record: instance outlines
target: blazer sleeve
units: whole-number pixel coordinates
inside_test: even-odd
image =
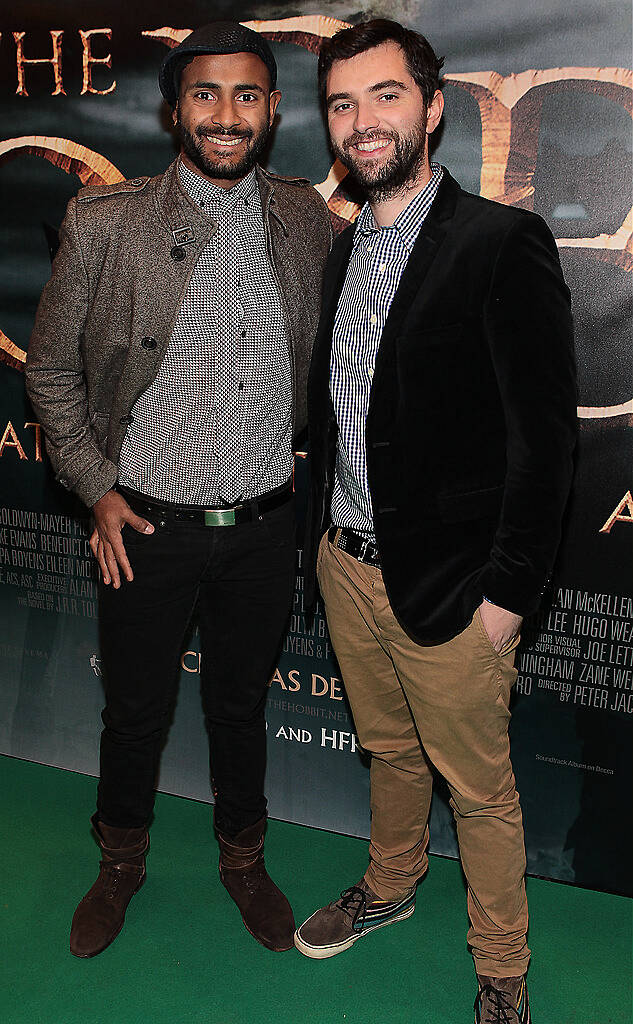
[[[112,487],[117,477],[117,467],[104,457],[92,428],[81,349],[89,304],[89,281],[80,241],[77,223],[77,201],[71,198],[60,231],[60,245],[53,264],[51,277],[43,290],[28,348],[25,372],[26,389],[36,414],[44,430],[47,451],[57,478],[67,489],[75,491],[84,503],[91,506]]]
[[[537,608],[551,572],[560,539],[562,519],[572,479],[577,422],[577,399],[570,294],[563,277],[555,241],[545,222],[534,214],[523,214],[507,233],[498,252],[485,312],[485,328],[502,401],[507,433],[507,465],[502,509],[489,560],[480,579],[482,591],[489,600],[517,614],[529,615]]]

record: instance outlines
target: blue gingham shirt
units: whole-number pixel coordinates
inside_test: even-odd
[[[335,476],[331,508],[333,525],[349,528],[374,540],[372,508],[367,476],[365,426],[375,362],[384,326],[394,297],[415,242],[439,188],[443,173],[440,164],[431,163],[432,178],[398,216],[392,226],[378,228],[369,204],[364,205],[357,221],[350,260],[335,319],[330,367],[330,389],[338,426]]]

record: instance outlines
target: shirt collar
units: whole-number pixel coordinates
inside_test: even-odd
[[[256,176],[254,167],[248,174],[229,189],[219,187],[201,175],[188,168],[181,159],[177,161],[178,172],[180,183],[191,199],[207,213],[226,214],[235,209],[239,204],[248,205],[248,201],[257,194],[258,188]]]
[[[395,229],[408,251],[412,250],[420,230],[434,200],[443,176],[443,169],[439,163],[431,162],[431,178],[424,188],[415,196],[398,216],[392,225],[387,228],[380,228],[376,223],[369,203],[364,204],[357,220],[353,243],[354,249],[363,237],[367,237],[372,232]]]

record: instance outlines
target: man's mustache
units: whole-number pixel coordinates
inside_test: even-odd
[[[225,129],[217,125],[206,126],[198,125],[195,130],[195,134],[201,138],[210,135],[217,137],[238,138],[252,138],[253,132],[249,130],[239,132],[229,129]]]

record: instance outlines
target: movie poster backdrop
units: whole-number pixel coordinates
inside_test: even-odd
[[[2,222],[0,252],[0,610],[0,752],[96,775],[101,693],[95,566],[89,550],[87,510],[55,481],[44,449],[42,433],[24,394],[23,369],[30,331],[67,201],[82,185],[160,173],[174,157],[175,144],[155,80],[161,57],[193,28],[215,18],[238,17],[273,42],[283,97],[268,166],[277,173],[307,176],[328,202],[336,232],[359,214],[342,167],[332,163],[315,92],[316,59],[321,39],[368,15],[390,15],[425,33],[445,59],[446,114],[434,154],[469,191],[541,213],[555,234],[574,305],[579,376],[577,471],[552,587],[540,611],[525,623],[513,706],[512,753],[525,817],[529,872],[614,892],[631,892],[630,746],[633,694],[630,452],[632,401],[629,306],[632,247],[630,23],[626,3],[494,0],[447,5],[439,0],[375,4],[362,15],[341,3],[252,4],[184,0],[177,9],[161,0],[149,5],[59,2],[53,7],[23,0],[1,16],[0,73]],[[310,621],[303,603],[302,551],[298,550],[294,608],[270,687],[267,715],[269,744],[268,790],[271,816],[358,836],[369,835],[368,774],[320,605]],[[199,698],[199,643],[195,627],[183,646],[179,701],[161,769],[160,789],[210,802],[208,755]],[[432,811],[431,850],[456,857],[455,833],[443,786],[439,779]],[[297,457],[296,476],[300,520],[305,512],[307,459]]]

